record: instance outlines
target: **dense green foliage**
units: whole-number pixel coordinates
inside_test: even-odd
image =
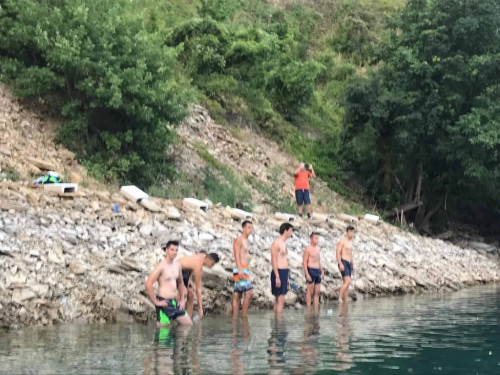
[[[23,0],[6,0],[1,2],[0,25],[0,67],[3,79],[13,83],[19,96],[41,96],[58,105],[65,120],[59,131],[59,140],[77,152],[78,157],[86,162],[92,172],[106,179],[132,180],[139,184],[150,184],[160,175],[169,174],[166,147],[173,137],[167,125],[178,123],[185,114],[184,106],[193,97],[186,79],[176,71],[178,50],[164,45],[161,34],[148,32],[145,28],[142,14],[138,13],[129,0],[47,0],[43,1]]]
[[[498,158],[500,149],[499,97],[500,71],[500,3],[495,0],[468,1],[464,0],[445,0],[427,1],[419,0],[410,2],[395,24],[393,36],[380,51],[380,64],[372,69],[367,77],[359,77],[352,82],[347,92],[345,137],[354,152],[348,154],[356,173],[368,181],[372,194],[391,208],[398,203],[422,203],[416,209],[408,211],[407,217],[420,230],[429,232],[431,220],[442,224],[449,219],[458,219],[493,228],[494,218],[498,216],[500,199]]]
[[[58,139],[77,153],[93,174],[111,180],[131,181],[142,186],[172,187],[180,196],[187,191],[235,206],[249,205],[244,183],[202,149],[198,151],[207,164],[202,182],[174,172],[167,151],[175,139],[173,129],[186,115],[187,103],[201,101],[218,121],[233,126],[248,126],[269,136],[302,160],[314,164],[317,174],[340,192],[368,200],[379,211],[392,211],[399,205],[406,205],[406,219],[422,231],[440,231],[450,220],[486,225],[496,218],[500,200],[498,158],[500,139],[498,121],[499,107],[500,11],[497,0],[408,0],[343,0],[303,1],[278,8],[263,0],[0,0],[0,79],[11,83],[21,97],[40,97],[59,110],[64,119]],[[289,201],[274,200],[275,205],[289,209]],[[273,186],[253,186],[272,195]]]

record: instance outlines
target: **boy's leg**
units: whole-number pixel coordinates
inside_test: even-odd
[[[319,301],[321,289],[321,284],[317,283],[319,284],[314,284],[314,305],[316,309],[319,305]]]
[[[242,317],[246,317],[247,315],[250,303],[251,300],[254,294],[253,288],[245,292],[242,309]]]
[[[237,315],[239,311],[240,303],[240,293],[236,292],[234,292],[233,295],[232,305],[232,309],[233,315]]]
[[[312,283],[307,283],[306,296],[306,306],[309,307],[311,306],[311,302],[312,296],[314,292],[314,284]]]

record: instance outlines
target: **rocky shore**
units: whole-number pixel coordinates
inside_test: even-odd
[[[229,312],[232,293],[232,241],[238,235],[241,221],[233,219],[227,209],[213,205],[206,212],[178,201],[151,198],[160,211],[152,212],[126,200],[117,193],[84,189],[76,193],[59,195],[13,183],[2,183],[0,189],[0,326],[14,328],[30,325],[70,322],[89,322],[145,320],[154,317],[154,308],[144,294],[144,283],[150,270],[164,257],[159,245],[167,239],[181,239],[180,256],[202,250],[219,252],[222,262],[204,274],[204,310],[208,313]],[[431,292],[441,290],[453,291],[470,285],[499,281],[500,273],[497,252],[482,254],[475,250],[460,248],[443,241],[420,237],[382,222],[376,224],[360,220],[355,223],[357,228],[354,253],[357,273],[353,280],[352,298],[389,294]],[[348,217],[340,215],[327,221],[304,221],[297,223],[296,235],[289,241],[289,263],[294,284],[299,288],[287,294],[287,305],[292,306],[303,301],[305,286],[301,263],[302,252],[307,244],[309,234],[312,230],[321,232],[322,261],[326,276],[322,288],[322,302],[336,298],[341,279],[335,260],[335,245],[346,228]],[[251,267],[255,292],[253,308],[262,309],[271,307],[273,299],[269,288],[270,258],[270,244],[278,235],[277,230],[281,222],[272,215],[254,215],[255,230],[251,240]],[[112,212],[113,202],[121,208],[117,215]]]
[[[204,311],[209,314],[229,311],[232,294],[232,242],[240,232],[241,222],[226,209],[214,204],[206,212],[180,202],[151,197],[148,209],[130,201],[87,176],[85,169],[76,162],[73,153],[53,143],[57,121],[43,110],[29,109],[15,98],[7,87],[0,83],[0,181],[12,179],[31,180],[50,170],[57,170],[65,180],[79,183],[79,192],[59,195],[18,182],[0,182],[0,327],[15,328],[32,325],[63,323],[146,320],[154,317],[154,309],[144,292],[144,283],[150,271],[164,256],[159,244],[169,239],[181,240],[180,256],[205,250],[218,252],[222,260],[218,265],[204,274]],[[376,224],[361,220],[355,223],[357,230],[354,253],[357,273],[353,279],[352,299],[387,294],[430,292],[440,290],[454,290],[479,283],[496,282],[500,277],[498,247],[477,242],[462,242],[459,247],[447,242],[420,237],[382,222]],[[274,143],[254,133],[233,133],[230,128],[216,124],[202,107],[195,107],[191,116],[178,129],[180,152],[177,158],[178,169],[196,176],[204,164],[197,151],[201,145],[217,159],[229,167],[244,181],[249,177],[265,184],[269,182],[268,169],[277,166],[284,170],[278,185],[282,195],[293,197],[293,180],[290,174],[299,161],[284,152]],[[326,275],[322,288],[322,301],[335,299],[341,281],[335,258],[335,245],[343,234],[350,218],[339,214],[327,221],[307,221],[296,223],[296,235],[289,242],[289,262],[295,288],[287,296],[288,307],[303,302],[305,282],[301,266],[302,254],[312,230],[321,232],[322,261]],[[271,243],[277,237],[280,224],[259,192],[248,185],[258,209],[254,209],[254,235],[250,238],[251,268],[255,292],[252,309],[270,308],[273,301],[269,284]],[[312,182],[314,211],[319,213],[343,213],[350,205],[318,179]],[[112,212],[113,204],[120,206],[117,215]]]

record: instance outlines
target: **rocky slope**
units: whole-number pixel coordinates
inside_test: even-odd
[[[222,258],[220,264],[204,273],[204,309],[208,314],[230,310],[232,290],[232,241],[239,234],[240,221],[220,206],[214,204],[207,212],[185,205],[180,201],[152,198],[159,208],[154,212],[127,201],[115,191],[80,186],[79,193],[59,195],[28,186],[21,182],[0,182],[0,326],[14,328],[27,325],[82,321],[144,320],[153,317],[153,307],[145,296],[143,285],[149,272],[164,255],[158,246],[167,239],[178,239],[182,241],[180,256],[202,250],[218,252]],[[446,242],[420,237],[381,222],[375,224],[362,220],[356,222],[355,254],[357,270],[351,298],[392,293],[416,293],[424,291],[452,290],[479,283],[499,281],[498,249],[472,244],[481,251],[460,248]],[[16,170],[22,177],[38,171],[33,168],[49,168],[90,181],[68,151],[54,147],[42,125],[46,122],[42,115],[27,110],[14,100],[6,88],[0,85],[0,165],[4,170]],[[185,163],[200,163],[191,144],[202,141],[210,152],[236,170],[241,169],[266,182],[265,163],[282,165],[286,171],[298,162],[277,149],[276,145],[252,135],[245,139],[236,139],[229,130],[214,123],[202,109],[195,108],[193,115],[178,131],[185,141],[181,157]],[[317,206],[333,215],[330,221],[306,221],[297,223],[298,230],[289,243],[289,263],[298,292],[289,292],[286,303],[292,305],[303,300],[305,284],[301,267],[301,256],[311,231],[320,231],[326,277],[322,289],[322,300],[335,298],[341,281],[335,258],[335,246],[350,218],[340,214],[342,206],[339,196],[330,201],[327,188],[319,180],[316,191],[324,191],[325,197]],[[264,209],[254,215],[255,232],[251,239],[251,267],[255,289],[254,308],[269,308],[273,300],[269,287],[270,257],[270,244],[278,235],[277,228],[282,223]],[[293,189],[289,181],[283,177],[283,193]],[[112,212],[113,202],[121,208],[117,215]],[[37,142],[45,134],[44,142]]]

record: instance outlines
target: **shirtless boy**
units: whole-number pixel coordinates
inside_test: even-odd
[[[306,298],[306,306],[311,307],[311,298],[314,294],[314,307],[318,309],[320,293],[321,282],[324,277],[324,273],[320,261],[320,248],[318,247],[319,239],[319,233],[312,233],[310,236],[310,245],[305,250],[303,254],[303,267],[307,283]]]
[[[182,268],[182,273],[183,283],[187,290],[187,312],[190,317],[193,317],[194,299],[193,287],[191,281],[191,276],[194,275],[198,305],[198,318],[203,318],[202,287],[202,280],[203,266],[211,268],[217,263],[219,262],[219,256],[215,253],[206,254],[202,252],[197,254],[181,258],[176,261],[178,262]]]
[[[254,295],[252,283],[250,280],[250,273],[248,267],[248,252],[249,248],[248,243],[248,239],[254,227],[250,221],[244,221],[242,224],[242,234],[233,242],[233,249],[236,267],[233,270],[234,289],[232,305],[233,311],[233,315],[237,315],[239,310],[241,296],[244,294],[244,297],[242,309],[242,316],[246,318],[251,298]]]
[[[348,291],[351,281],[351,275],[354,274],[354,265],[352,253],[353,246],[352,241],[354,234],[354,227],[348,225],[347,229],[346,234],[339,242],[337,246],[336,255],[339,266],[343,280],[343,284],[340,289],[339,296],[339,302],[341,303],[348,300]]]
[[[187,292],[182,282],[182,274],[180,264],[173,262],[177,255],[179,242],[175,241],[169,241],[164,248],[166,255],[165,259],[158,264],[151,273],[148,278],[145,285],[149,297],[156,307],[157,319],[157,327],[164,327],[169,325],[173,320],[177,321],[180,325],[191,326],[193,322],[184,309],[186,293]],[[153,284],[158,281],[158,294],[154,295]],[[175,299],[178,288],[178,284],[180,293],[179,302]]]
[[[293,234],[293,226],[289,223],[283,223],[279,229],[280,237],[271,244],[271,256],[272,270],[270,280],[271,278],[271,285],[272,293],[275,297],[274,312],[278,314],[282,312],[285,302],[285,298],[288,288],[289,271],[288,267],[286,242]]]

